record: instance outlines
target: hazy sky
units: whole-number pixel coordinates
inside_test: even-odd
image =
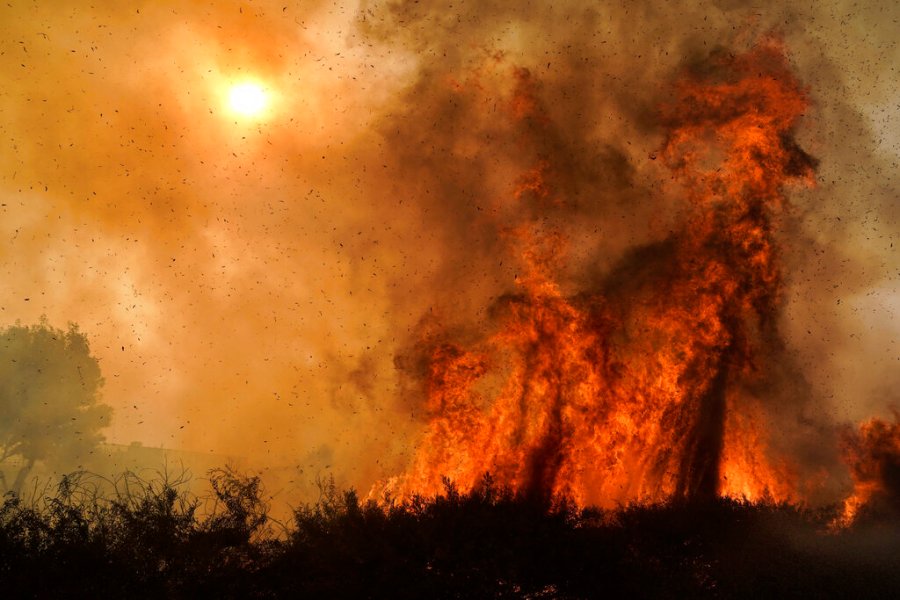
[[[516,289],[517,258],[505,255],[500,233],[519,219],[507,200],[528,166],[544,155],[567,164],[563,188],[581,207],[566,226],[573,250],[560,280],[573,293],[609,269],[627,248],[663,237],[674,214],[659,184],[667,176],[651,157],[663,139],[651,116],[680,66],[717,48],[740,51],[764,34],[780,34],[814,105],[797,135],[804,148],[821,161],[816,188],[795,190],[784,226],[787,289],[783,328],[824,411],[838,420],[863,418],[899,401],[897,164],[900,153],[897,34],[900,11],[895,2],[808,2],[792,7],[727,1],[658,6],[656,2],[259,2],[10,2],[0,5],[0,277],[0,325],[36,322],[43,314],[58,328],[75,321],[88,336],[106,379],[104,399],[115,408],[108,439],[247,456],[256,464],[329,464],[358,486],[402,465],[422,424],[396,373],[395,359],[428,320],[475,328],[494,297]],[[551,135],[537,140],[514,129],[504,117],[523,68],[529,70],[536,100],[549,107]],[[270,104],[262,114],[247,118],[228,109],[229,88],[249,80],[265,88]]]

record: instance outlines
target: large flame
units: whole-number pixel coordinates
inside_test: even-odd
[[[857,430],[846,430],[844,437],[844,455],[850,469],[854,484],[854,492],[845,500],[842,514],[835,525],[849,525],[857,518],[862,508],[866,507],[877,516],[888,515],[895,517],[900,516],[900,413],[895,412],[893,423],[876,417],[861,424]]]
[[[492,310],[498,327],[483,339],[465,345],[433,332],[422,341],[426,351],[424,374],[429,423],[408,471],[387,486],[395,494],[436,493],[446,476],[463,489],[473,488],[488,471],[498,483],[544,498],[563,493],[579,502],[608,506],[635,501],[728,496],[752,499],[794,500],[803,485],[788,458],[773,455],[767,438],[766,411],[746,387],[762,376],[757,356],[780,344],[775,319],[781,300],[782,276],[774,229],[785,202],[784,187],[794,179],[810,183],[814,161],[793,142],[792,132],[808,104],[804,91],[789,69],[781,45],[769,41],[740,56],[716,56],[700,68],[686,72],[674,86],[673,100],[659,111],[668,134],[660,154],[687,203],[682,226],[663,242],[637,251],[601,285],[574,295],[562,293],[554,274],[566,256],[566,239],[537,214],[505,234],[521,260],[520,293],[501,299]],[[551,186],[554,157],[545,157],[519,179],[512,201],[547,207],[564,202]],[[508,114],[540,124],[542,110],[529,93],[529,73],[516,71],[517,89]]]

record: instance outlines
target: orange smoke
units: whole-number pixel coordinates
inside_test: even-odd
[[[464,490],[475,486],[488,471],[498,483],[541,498],[564,493],[579,502],[608,506],[635,501],[726,496],[794,500],[804,485],[788,457],[773,456],[766,433],[766,410],[745,388],[764,377],[756,359],[781,343],[774,320],[781,304],[782,276],[775,233],[787,183],[797,179],[810,183],[814,161],[793,142],[792,132],[808,103],[804,91],[789,70],[780,44],[768,41],[742,56],[719,56],[683,75],[673,88],[673,101],[661,109],[661,120],[668,132],[661,155],[686,203],[680,228],[662,242],[634,251],[599,287],[565,295],[554,277],[566,255],[566,239],[542,217],[542,209],[565,203],[552,184],[556,156],[545,156],[518,180],[510,199],[531,215],[523,225],[501,230],[520,263],[519,293],[501,298],[492,308],[494,331],[467,345],[453,341],[445,334],[431,332],[421,339],[428,425],[409,469],[387,486],[395,494],[436,493],[447,476]],[[545,120],[529,73],[519,70],[509,115],[539,129]]]

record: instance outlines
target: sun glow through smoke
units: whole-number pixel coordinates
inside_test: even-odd
[[[255,83],[243,83],[231,87],[228,98],[228,105],[232,112],[247,117],[252,117],[261,115],[268,106],[269,102],[268,96],[265,89],[261,86]]]

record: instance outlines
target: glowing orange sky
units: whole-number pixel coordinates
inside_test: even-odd
[[[779,28],[816,106],[801,134],[808,150],[822,160],[818,188],[798,193],[786,330],[826,408],[839,418],[860,418],[896,399],[897,334],[896,207],[897,116],[892,73],[897,64],[894,3],[870,3],[847,17],[839,2],[824,8],[718,9],[696,6],[587,9],[579,2],[527,9],[514,2],[479,3],[450,9],[407,3],[144,2],[10,3],[0,7],[0,230],[1,322],[77,322],[90,339],[106,379],[105,400],[116,409],[108,439],[243,455],[267,462],[334,464],[357,485],[402,464],[421,425],[395,374],[395,357],[424,315],[442,314],[477,322],[488,299],[515,288],[516,266],[493,252],[490,227],[472,217],[509,191],[520,174],[520,147],[493,123],[491,107],[510,90],[513,67],[532,69],[566,139],[558,144],[587,156],[608,147],[625,163],[633,188],[570,229],[576,249],[569,280],[608,268],[627,247],[665,234],[666,210],[648,203],[662,175],[649,159],[661,140],[640,115],[658,100],[659,86],[689,55],[720,45],[746,46],[757,34]],[[260,80],[273,91],[265,119],[239,119],[227,109],[227,89],[246,79]],[[611,174],[572,169],[572,193],[610,197]]]

